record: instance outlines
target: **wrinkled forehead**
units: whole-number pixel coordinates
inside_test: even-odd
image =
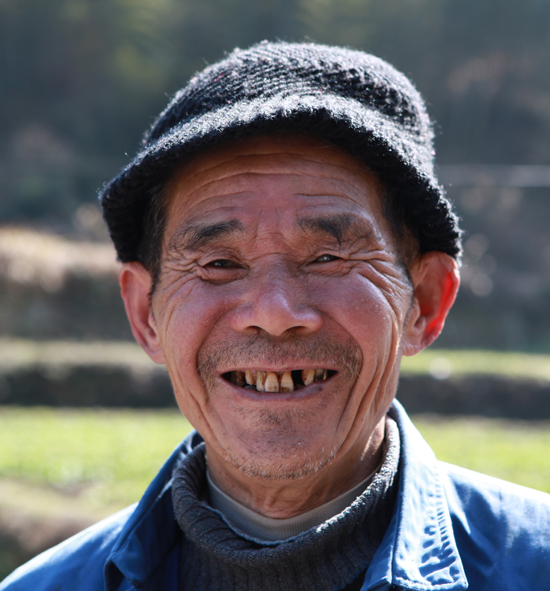
[[[185,162],[171,177],[166,187],[166,194],[169,217],[191,217],[205,207],[205,202],[218,207],[260,189],[265,193],[266,203],[271,194],[317,197],[322,201],[332,200],[332,206],[337,206],[339,199],[381,211],[382,184],[378,177],[363,164],[343,149],[311,136],[288,134],[279,134],[245,139],[208,150]]]

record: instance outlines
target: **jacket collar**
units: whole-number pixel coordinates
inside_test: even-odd
[[[399,472],[399,489],[392,521],[367,573],[363,590],[392,585],[412,591],[460,591],[466,589],[468,585],[453,533],[451,518],[436,459],[431,449],[414,426],[399,402],[394,401],[389,413],[398,423],[401,439],[401,454]]]
[[[401,405],[395,400],[389,413],[398,423],[401,439],[401,454],[399,472],[399,488],[392,520],[380,547],[374,557],[366,576],[363,591],[394,585],[412,591],[460,591],[466,589],[468,585],[453,533],[450,514],[435,456],[430,448],[413,425]],[[122,530],[107,562],[105,572],[108,591],[115,591],[125,577],[135,588],[177,590],[177,573],[179,528],[174,517],[171,496],[172,471],[181,454],[186,454],[203,441],[199,434],[192,432],[173,453],[151,484],[134,512]]]
[[[203,441],[198,432],[192,432],[176,449],[168,459],[150,485],[133,513],[123,528],[105,566],[106,591],[116,591],[123,579],[128,580],[134,587],[142,589],[154,589],[177,590],[177,572],[179,527],[175,519],[172,505],[171,492],[172,472],[181,455],[185,455]]]

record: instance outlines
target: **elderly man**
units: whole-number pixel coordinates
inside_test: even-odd
[[[547,496],[437,462],[395,399],[401,355],[414,355],[438,337],[457,290],[461,232],[432,170],[432,132],[422,99],[407,79],[383,61],[360,52],[308,44],[262,43],[246,51],[238,50],[196,76],[169,104],[145,139],[143,152],[104,189],[101,204],[122,265],[120,287],[134,336],[154,362],[166,364],[180,409],[196,429],[166,463],[140,503],[39,557],[12,576],[1,589],[150,590],[460,590],[546,589],[550,583],[550,504]]]

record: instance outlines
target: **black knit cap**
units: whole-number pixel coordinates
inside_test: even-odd
[[[143,139],[143,149],[128,166],[103,189],[100,196],[104,216],[121,262],[137,260],[146,208],[153,191],[162,186],[183,159],[209,147],[248,136],[282,131],[312,134],[346,149],[379,175],[402,211],[407,225],[417,238],[421,251],[440,250],[456,258],[460,256],[460,232],[457,220],[434,173],[433,162],[433,132],[423,99],[408,79],[383,60],[359,51],[308,43],[262,42],[246,50],[236,49],[223,60],[203,70],[178,92]]]

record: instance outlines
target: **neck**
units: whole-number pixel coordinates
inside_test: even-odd
[[[302,478],[286,479],[252,477],[245,474],[237,467],[222,459],[207,446],[207,457],[210,475],[215,485],[231,498],[253,511],[267,517],[275,519],[286,519],[303,514],[335,499],[363,481],[379,466],[382,457],[385,427],[385,417],[378,424],[366,441],[360,441],[344,453],[336,455],[333,461],[314,473]]]

